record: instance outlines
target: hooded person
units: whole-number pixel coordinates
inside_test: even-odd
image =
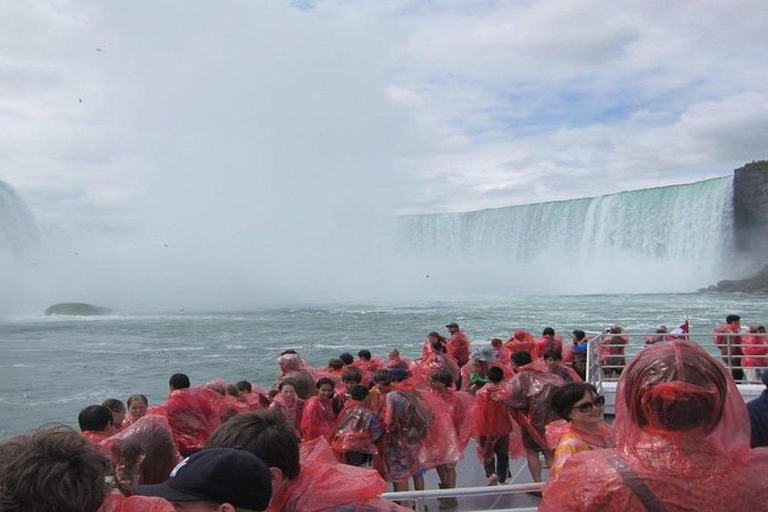
[[[172,390],[168,399],[162,404],[149,409],[147,414],[157,414],[166,417],[173,432],[175,442],[182,456],[186,456],[201,450],[210,435],[221,423],[221,417],[224,410],[224,397],[217,392],[203,386],[190,387]]]
[[[760,383],[763,374],[768,368],[768,338],[765,336],[766,330],[763,325],[753,323],[748,326],[748,334],[743,337],[741,341],[741,347],[743,355],[742,362],[746,379],[748,383]]]
[[[491,347],[482,347],[472,352],[468,363],[461,368],[461,390],[469,393],[474,394],[489,381],[486,377],[488,369],[496,362],[496,356]]]
[[[374,412],[367,400],[369,391],[365,386],[358,385],[351,388],[350,395],[338,417],[337,423],[331,438],[331,445],[338,459],[343,463],[366,468],[378,453],[376,444],[384,432],[380,417]]]
[[[603,368],[603,373],[605,377],[619,377],[626,366],[625,349],[629,342],[629,337],[625,334],[622,326],[614,323],[607,331],[600,341],[600,361]]]
[[[445,326],[448,328],[451,335],[446,342],[446,347],[449,355],[451,355],[457,362],[460,368],[468,362],[471,349],[471,341],[468,335],[455,323],[450,323]]]
[[[512,408],[512,415],[521,428],[522,439],[530,472],[534,481],[541,482],[541,464],[538,457],[540,451],[551,467],[553,460],[553,453],[546,438],[545,429],[546,425],[558,418],[551,406],[551,397],[555,390],[567,382],[556,372],[549,371],[548,364],[543,359],[526,365],[525,361],[530,361],[530,355],[524,352],[514,354],[513,359],[518,367],[518,372],[504,387],[504,402]],[[573,370],[569,369],[574,376],[578,377]]]
[[[284,353],[277,359],[280,369],[280,373],[278,383],[288,378],[292,379],[296,382],[295,389],[300,399],[305,400],[314,395],[316,391],[315,384],[315,379],[312,373],[298,354],[294,353]]]
[[[534,345],[534,339],[532,334],[525,330],[520,329],[515,331],[515,332],[506,343],[505,347],[510,350],[511,356],[518,352],[532,352]]]
[[[547,327],[542,331],[542,335],[534,341],[534,345],[531,352],[534,359],[543,359],[545,353],[551,350],[555,350],[562,353],[563,349],[563,342],[561,337],[557,335],[552,327]]]
[[[541,511],[634,511],[762,510],[768,502],[768,450],[750,448],[750,430],[748,414],[742,398],[731,377],[720,363],[694,343],[674,340],[647,348],[636,356],[621,376],[616,393],[616,448],[590,451],[571,456],[556,476],[545,488]]]
[[[334,410],[333,398],[334,394],[334,385],[333,381],[327,378],[321,378],[316,382],[317,395],[310,398],[306,401],[302,410],[300,425],[301,438],[305,441],[309,441],[318,437],[323,437],[329,442],[334,432],[336,423],[336,414]]]
[[[166,480],[172,469],[182,460],[174,441],[173,433],[167,419],[162,416],[151,414],[142,417],[124,430],[102,442],[100,446],[105,453],[110,453],[114,464],[115,480],[120,487],[129,491],[135,485],[156,484],[161,483]]]

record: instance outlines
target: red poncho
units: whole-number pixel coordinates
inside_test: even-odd
[[[342,454],[352,451],[374,455],[379,453],[376,443],[384,433],[382,421],[369,407],[365,402],[349,399],[345,404],[343,409],[339,415],[337,425],[332,437],[332,446],[334,451],[341,460]]]
[[[187,389],[175,390],[164,404],[149,409],[148,414],[157,414],[167,417],[179,450],[182,454],[186,454],[201,450],[207,441],[210,435],[221,423],[221,416],[223,409],[223,396],[207,388],[197,386]]]
[[[695,344],[684,341],[672,341],[650,347],[637,355],[621,376],[616,394],[616,424],[617,448],[576,454],[566,461],[561,471],[546,487],[540,511],[594,511],[641,512],[659,503],[665,511],[736,510],[763,510],[768,500],[768,450],[750,448],[750,422],[744,402],[732,378],[717,361]]]
[[[425,456],[423,450],[425,438],[429,435],[433,422],[433,416],[432,412],[419,391],[409,388],[406,383],[400,383],[395,386],[397,389],[389,392],[386,396],[385,406],[383,416],[386,432],[383,440],[380,460],[381,472],[386,480],[400,482],[405,481],[413,475],[422,465],[422,461]]]
[[[558,336],[547,335],[539,337],[535,341],[531,354],[534,359],[542,359],[547,351],[554,350],[562,354],[563,346],[562,339]]]
[[[507,342],[505,346],[511,353],[513,355],[518,352],[526,352],[531,353],[534,345],[534,340],[533,336],[530,332],[523,330],[517,330],[514,334]]]
[[[448,353],[456,360],[459,366],[462,366],[468,362],[471,349],[471,342],[467,334],[464,331],[461,330],[451,335],[446,344]]]
[[[386,484],[375,470],[365,469],[338,463],[332,451],[324,439],[318,438],[313,441],[302,444],[300,448],[301,466],[300,474],[292,480],[286,481],[274,491],[267,512],[274,512],[372,512],[409,511],[379,497],[386,488]]]
[[[478,407],[476,397],[466,392],[449,389],[443,392],[432,391],[438,401],[438,407],[443,408],[447,411],[452,420],[456,434],[458,446],[458,453],[463,453],[470,439],[476,435],[477,429],[474,418],[476,418]]]
[[[331,399],[322,399],[316,396],[306,401],[301,412],[300,430],[303,441],[309,441],[321,436],[330,442],[331,437],[335,429],[336,419],[336,415],[333,409],[333,403]]]
[[[152,414],[148,414],[139,419],[129,427],[117,434],[103,441],[100,446],[105,453],[109,453],[114,463],[115,469],[115,476],[121,484],[127,486],[159,484],[166,480],[172,470],[182,459],[175,444],[172,430],[167,419],[163,416]]]
[[[294,428],[296,434],[300,439],[300,427],[302,420],[302,416],[304,401],[298,398],[294,399],[293,403],[288,404],[282,396],[278,394],[273,398],[273,402],[269,407],[270,410],[277,410],[284,416],[288,425]]]

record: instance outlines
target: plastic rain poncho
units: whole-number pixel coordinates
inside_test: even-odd
[[[371,409],[365,402],[348,399],[339,415],[336,427],[332,437],[332,448],[340,460],[343,454],[351,451],[373,455],[378,454],[377,442],[384,433],[382,420]]]
[[[182,455],[189,454],[202,449],[211,433],[221,424],[221,417],[223,409],[223,397],[213,390],[199,386],[173,391],[167,401],[161,405],[149,409],[148,414],[158,414],[167,417],[178,448]]]
[[[301,436],[304,441],[309,441],[318,437],[324,437],[329,443],[335,429],[336,421],[336,415],[333,408],[333,402],[331,398],[325,399],[315,396],[306,401],[301,412],[300,428]]]
[[[550,422],[558,418],[550,406],[551,397],[555,389],[565,384],[565,380],[559,375],[547,371],[547,364],[543,361],[538,361],[519,368],[517,374],[504,387],[505,394],[504,402],[512,408],[513,416],[522,429],[523,438],[530,449],[541,450],[548,450],[548,446],[545,436],[545,426]],[[580,380],[574,371],[576,379]]]
[[[558,475],[547,485],[540,511],[614,511],[629,512],[649,510],[675,512],[679,511],[764,510],[768,501],[768,450],[749,448],[750,424],[744,402],[731,377],[719,362],[696,345],[685,341],[672,341],[650,347],[637,355],[621,376],[616,394],[616,449],[588,451],[569,458]]]
[[[175,444],[172,431],[168,421],[165,417],[154,414],[148,414],[138,420],[126,429],[102,442],[101,447],[104,452],[110,454],[115,466],[115,477],[121,486],[129,488],[136,485],[149,485],[162,483],[167,479],[171,471],[182,459]]]
[[[382,474],[387,481],[403,482],[411,477],[422,465],[424,441],[430,433],[433,422],[433,415],[428,405],[424,400],[420,391],[413,389],[402,389],[404,383],[400,383],[386,395],[384,411],[384,421],[386,433],[383,439],[380,460]]]
[[[339,463],[328,444],[322,437],[300,445],[301,472],[297,477],[285,482],[274,491],[268,512],[374,512],[403,511],[407,510],[379,497],[386,487],[386,483],[375,470],[360,468]]]

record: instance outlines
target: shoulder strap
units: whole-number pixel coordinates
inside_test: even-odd
[[[664,505],[653,492],[639,476],[624,460],[614,454],[607,458],[608,463],[614,468],[631,490],[641,502],[648,512],[667,512]]]

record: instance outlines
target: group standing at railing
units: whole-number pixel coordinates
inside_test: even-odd
[[[164,403],[150,408],[142,394],[131,397],[128,412],[118,399],[84,408],[78,419],[82,434],[112,460],[117,493],[128,494],[137,483],[161,483],[181,457],[212,448],[241,447],[251,451],[275,471],[269,512],[332,510],[336,507],[355,506],[354,510],[397,510],[399,506],[378,497],[389,481],[396,491],[407,491],[411,480],[417,490],[424,488],[424,472],[435,468],[442,489],[455,488],[461,479],[455,467],[473,437],[488,485],[504,484],[509,475],[509,457],[525,457],[533,481],[542,481],[542,463],[552,468],[542,504],[543,510],[611,510],[663,510],[667,499],[685,498],[702,505],[733,503],[750,510],[754,499],[768,500],[768,484],[754,483],[751,471],[768,471],[768,454],[749,450],[749,420],[744,403],[726,369],[696,344],[685,339],[687,332],[659,333],[626,365],[629,337],[618,324],[593,337],[578,329],[567,344],[549,327],[536,340],[528,331],[518,330],[506,343],[497,338],[473,351],[469,337],[453,322],[448,339],[435,332],[428,335],[419,358],[411,361],[392,349],[386,362],[361,349],[357,359],[347,352],[317,368],[310,367],[294,349],[280,354],[278,377],[267,393],[245,381],[230,385],[220,380],[193,387],[185,374],[174,374],[170,380],[171,393]],[[731,315],[725,326],[716,327],[713,339],[732,371],[740,368],[740,358],[750,354],[746,337],[738,338],[740,318]],[[754,484],[755,498],[732,494],[732,489],[683,496],[684,482],[710,481],[722,469],[724,483],[736,475]],[[605,397],[583,378],[596,372],[602,378],[619,378],[616,396],[616,431],[603,420]],[[441,497],[440,509],[456,508],[456,498]],[[571,507],[577,501],[586,507]]]

